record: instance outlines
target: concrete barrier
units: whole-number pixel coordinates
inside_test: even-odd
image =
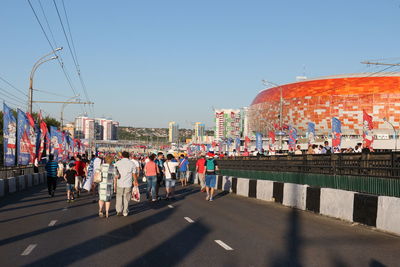
[[[33,174],[27,174],[26,177],[27,184],[26,182],[27,187],[32,187],[33,185]]]
[[[242,178],[238,178],[237,181],[237,190],[236,194],[239,195],[244,196],[248,196],[249,188],[249,179]]]
[[[39,185],[39,174],[38,173],[34,173],[33,176],[33,185]]]
[[[400,198],[391,197],[383,196],[378,196],[378,209],[377,214],[376,227],[383,230],[398,234],[400,235]]]
[[[3,197],[5,194],[5,186],[4,179],[0,179],[0,197]]]
[[[7,177],[8,185],[8,193],[15,193],[17,190],[17,181],[16,177],[9,177],[8,179]]]
[[[16,177],[18,180],[18,186],[17,190],[20,191],[21,191],[25,190],[26,186],[25,181],[25,175],[21,175]]]
[[[41,184],[45,183],[45,174],[43,173],[39,173],[39,184]]]
[[[257,180],[257,187],[256,198],[262,200],[268,201],[272,201],[273,195],[273,181],[265,180]]]
[[[320,212],[321,214],[349,221],[353,220],[354,192],[335,189],[325,188],[321,188],[320,205]]]
[[[223,176],[222,179],[223,179],[222,182],[222,190],[224,191],[231,192],[232,181],[232,177],[228,176]]]
[[[284,187],[283,200],[283,205],[293,207],[295,207],[299,209],[304,210],[306,209],[306,201],[307,189],[307,185],[302,185],[289,183],[285,183]]]

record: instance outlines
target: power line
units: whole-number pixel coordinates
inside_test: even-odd
[[[10,97],[9,98],[14,100],[15,101],[20,102],[24,104],[25,104],[27,103],[23,101],[18,97],[12,94],[3,88],[0,87],[0,89],[6,97]]]
[[[1,80],[11,87],[18,91],[20,93],[27,97],[29,96],[21,90],[17,88],[8,81],[3,78],[0,76],[0,80]]]
[[[53,43],[54,41],[54,46],[57,47],[57,43],[55,39],[49,23],[43,7],[41,1],[42,0],[38,0],[40,7],[42,11],[42,13],[47,25],[47,27],[52,37]]]

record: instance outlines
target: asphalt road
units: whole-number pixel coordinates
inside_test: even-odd
[[[84,266],[277,266],[400,266],[400,237],[376,231],[366,227],[348,223],[307,212],[294,210],[277,204],[231,195],[220,194],[213,202],[206,202],[204,193],[200,193],[198,187],[177,187],[178,195],[177,200],[172,202],[163,201],[156,203],[141,202],[137,204],[131,201],[130,216],[126,217],[115,216],[114,199],[112,203],[112,216],[107,219],[97,217],[98,208],[92,197],[86,194],[72,204],[66,203],[64,189],[66,185],[61,183],[54,198],[49,198],[44,187],[35,188],[0,200],[0,246],[1,266],[61,266],[65,265]]]

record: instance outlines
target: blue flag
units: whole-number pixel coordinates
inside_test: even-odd
[[[308,140],[309,144],[311,144],[315,142],[315,124],[313,122],[309,122],[308,125],[307,136],[308,134]]]
[[[332,119],[332,146],[335,147],[340,147],[341,145],[341,132],[342,134],[341,127],[341,123],[339,119],[334,117]]]
[[[297,140],[297,129],[291,126],[289,128],[289,148],[293,150],[294,150]]]
[[[28,119],[25,113],[19,109],[17,111],[17,154],[18,164],[21,165],[27,165],[30,161],[30,151],[31,147],[29,135],[29,124]]]
[[[241,141],[239,137],[236,137],[235,144],[236,151],[239,151],[240,149],[240,145]]]
[[[262,150],[262,134],[258,132],[256,134],[256,146],[257,150],[261,152]]]
[[[4,157],[4,166],[15,166],[16,150],[16,120],[13,114],[12,115],[12,111],[4,102],[3,105],[3,135]]]
[[[58,130],[57,129],[55,126],[50,126],[50,154],[53,154],[55,160],[58,160],[59,144]]]

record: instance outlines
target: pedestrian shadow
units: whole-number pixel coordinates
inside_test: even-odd
[[[221,198],[229,194],[229,192],[227,191],[222,191],[220,192],[214,196],[214,200]]]
[[[176,266],[186,258],[205,238],[210,232],[210,229],[200,221],[190,224],[180,231],[156,247],[144,254],[139,256],[134,260],[128,263],[126,266]],[[201,265],[201,261],[197,264]],[[173,249],[178,248],[180,249]]]
[[[8,194],[3,197],[0,198],[1,202],[0,203],[0,208],[10,204],[14,204],[18,202],[27,202],[31,200],[21,200],[23,199],[30,196],[38,194],[41,195],[43,190],[48,188],[43,185],[38,185],[40,186],[36,186],[28,188],[23,191],[20,191],[13,193]]]
[[[103,234],[71,247],[64,249],[63,250],[44,257],[29,264],[26,266],[65,266],[82,260],[82,256],[87,257],[99,253],[104,250],[109,249],[113,247],[126,242],[136,237],[146,229],[153,225],[160,223],[168,219],[174,211],[173,209],[166,209],[164,210],[135,222]]]

